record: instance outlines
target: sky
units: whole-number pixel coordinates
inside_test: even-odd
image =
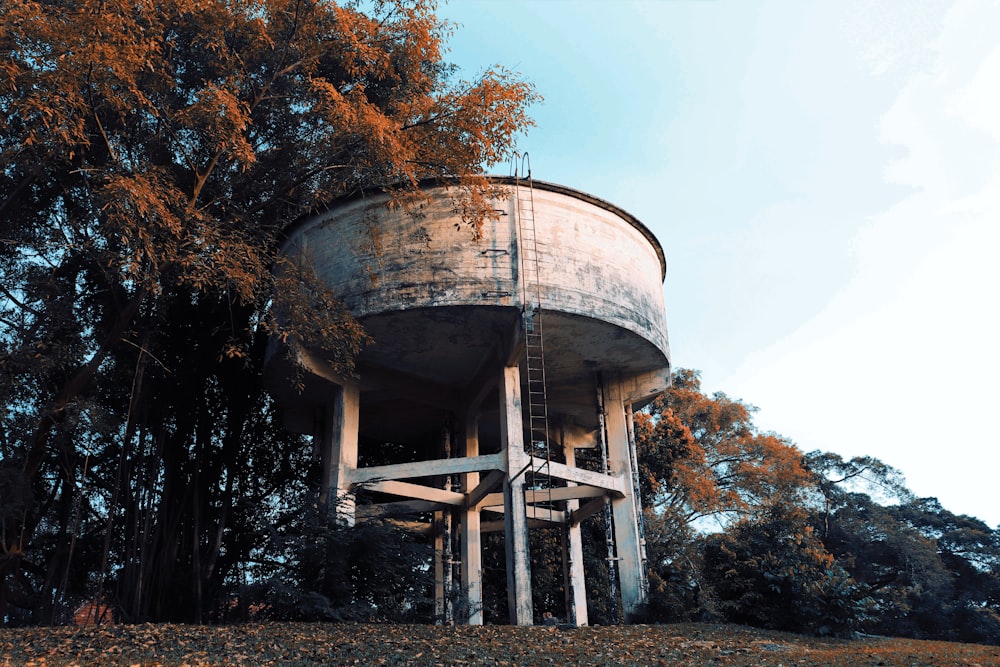
[[[519,140],[518,149],[529,152],[533,177],[596,194],[635,215],[658,236],[667,257],[665,301],[673,366],[701,370],[704,391],[724,393],[758,407],[755,424],[789,438],[801,449],[874,456],[901,470],[916,495],[937,497],[948,510],[1000,525],[1000,388],[1000,260],[1000,2],[899,0],[775,1],[451,0],[440,5],[438,15],[457,24],[447,57],[470,79],[492,64],[506,65],[534,83],[544,100],[531,110],[537,125]]]

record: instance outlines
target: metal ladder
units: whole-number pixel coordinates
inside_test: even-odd
[[[525,343],[525,355],[527,387],[528,452],[532,456],[544,459],[544,463],[529,466],[528,486],[538,490],[539,481],[535,477],[542,475],[548,477],[552,457],[548,424],[547,395],[544,354],[544,337],[539,274],[539,261],[534,214],[533,187],[528,154],[524,153],[521,159],[521,168],[527,163],[527,170],[523,176],[519,174],[516,161],[513,176],[515,188],[515,208],[520,244],[519,260],[522,303],[522,324]],[[551,482],[545,485],[551,490]]]

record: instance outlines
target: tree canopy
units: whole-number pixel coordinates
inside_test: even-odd
[[[649,617],[666,620],[707,617],[788,630],[841,634],[856,630],[912,637],[1000,643],[1000,533],[973,517],[953,515],[934,498],[916,498],[897,469],[868,454],[847,459],[835,453],[816,451],[806,454],[777,434],[760,433],[753,423],[753,409],[721,393],[704,395],[697,372],[682,369],[675,372],[673,386],[636,421],[637,446],[644,485],[650,589]],[[718,526],[707,526],[698,520],[710,515],[722,518]]]
[[[649,410],[637,416],[637,443],[642,453],[643,493],[644,503],[663,512],[675,514],[684,524],[714,516],[731,517],[761,512],[776,503],[795,504],[806,487],[809,476],[800,451],[789,441],[774,433],[761,433],[753,423],[754,408],[718,392],[710,397],[701,392],[699,373],[682,368],[674,374],[671,387],[653,402]]]

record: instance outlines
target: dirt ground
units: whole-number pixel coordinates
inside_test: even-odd
[[[0,666],[125,665],[129,666],[232,665],[564,665],[745,666],[798,667],[880,666],[1000,667],[1000,647],[881,638],[846,640],[819,639],[728,625],[686,624],[655,626],[627,626],[562,629],[550,627],[439,627],[435,626],[271,623],[215,627],[168,625],[127,625],[17,629],[0,629]]]

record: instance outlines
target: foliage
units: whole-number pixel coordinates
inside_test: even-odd
[[[816,489],[822,500],[823,535],[828,534],[830,513],[848,504],[853,494],[861,494],[887,502],[905,502],[912,499],[912,494],[906,486],[904,477],[900,471],[871,456],[860,456],[847,460],[838,454],[818,451],[814,451],[807,454],[805,458],[807,468],[810,472]]]
[[[388,191],[395,206],[412,205],[425,178],[456,178],[472,235],[490,191],[482,170],[507,158],[536,96],[532,87],[504,68],[488,68],[477,79],[463,82],[441,56],[450,27],[437,21],[432,0],[340,4],[318,0],[128,2],[121,0],[18,0],[4,4],[0,33],[0,478],[0,623],[58,623],[81,600],[95,595],[112,601],[123,619],[198,622],[225,617],[227,594],[255,576],[263,555],[251,537],[280,517],[316,479],[307,442],[281,430],[260,376],[268,335],[323,349],[330,364],[345,373],[366,339],[360,327],[304,267],[283,263],[278,254],[285,226],[339,197]]]
[[[753,426],[753,408],[719,393],[709,397],[701,392],[697,371],[678,370],[672,388],[637,419],[636,434],[646,513],[650,598],[645,613],[650,620],[673,621],[709,616],[769,627],[838,634],[856,628],[881,634],[997,643],[1000,593],[1000,534],[974,518],[952,515],[934,499],[915,499],[898,470],[869,455],[846,459],[837,454],[815,451],[804,456],[790,442],[774,434],[762,434]],[[704,517],[722,517],[721,532],[705,534]]]
[[[1000,643],[1000,626],[997,622],[998,602],[1000,590],[998,534],[976,519],[954,515],[943,509],[935,499],[917,499],[898,506],[881,506],[865,494],[848,494],[826,523],[825,544],[849,572],[868,589],[876,611],[864,626],[868,631],[900,636]]]
[[[810,480],[799,450],[787,440],[773,433],[760,433],[752,422],[753,408],[720,392],[710,397],[702,393],[698,372],[682,369],[674,373],[671,387],[649,407],[648,412],[637,415],[636,438],[642,476],[644,503],[660,511],[676,514],[680,520],[689,523],[712,516],[731,518],[765,511],[777,504],[799,504]]]
[[[803,464],[802,453],[787,440],[773,433],[761,433],[753,423],[753,408],[720,392],[708,397],[701,390],[698,372],[682,369],[675,371],[671,388],[645,411],[636,415],[636,440],[643,500],[646,506],[647,546],[650,598],[645,612],[651,620],[670,621],[683,620],[716,613],[702,567],[703,545],[697,534],[711,516],[722,526],[733,525],[797,511],[812,494],[813,477]]]
[[[701,565],[701,543],[694,529],[671,513],[646,510],[644,514],[647,551],[647,571],[649,594],[647,603],[640,617],[650,622],[672,622],[696,620],[707,612],[702,595],[705,589]]]
[[[718,612],[728,620],[768,628],[820,634],[846,635],[854,628],[864,613],[866,603],[860,588],[826,550],[807,523],[803,512],[776,507],[765,515],[739,521],[722,534],[707,537],[704,552],[704,577],[716,600]]]
[[[248,609],[257,609],[252,618],[292,621],[355,621],[428,622],[432,617],[433,571],[429,566],[432,554],[428,545],[417,536],[389,522],[370,521],[355,527],[347,527],[326,513],[309,510],[301,519],[290,523],[285,531],[270,531],[269,538],[274,543],[269,552],[281,555],[276,571],[269,579],[246,590],[241,605]]]

